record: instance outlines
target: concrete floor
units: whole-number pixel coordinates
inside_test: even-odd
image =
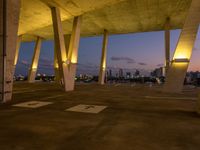
[[[63,93],[58,85],[46,83],[37,83],[33,84],[23,83],[17,83],[14,87],[14,97],[11,103],[0,105],[0,150],[79,150],[200,150],[200,117],[195,112],[196,100],[198,89],[192,91],[188,90],[181,94],[165,94],[160,92],[156,92],[157,87],[150,88],[146,86],[138,85],[132,88],[130,85],[110,86],[112,85],[100,86],[91,84],[85,85],[76,85],[76,91],[68,93]],[[98,114],[92,114],[63,111],[68,108],[79,104],[86,104],[105,105],[109,107]],[[13,107],[12,105],[21,102],[30,101],[35,100],[54,102],[54,104],[35,109]]]

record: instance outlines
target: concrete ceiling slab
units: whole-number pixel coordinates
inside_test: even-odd
[[[117,34],[132,33],[164,30],[165,23],[167,17],[171,17],[170,18],[171,29],[177,29],[182,28],[184,22],[189,8],[192,0],[103,0],[99,1],[93,0],[30,0],[22,0],[21,14],[20,16],[19,35],[23,34],[23,41],[30,41],[35,40],[35,36],[39,36],[45,39],[53,39],[53,29],[52,25],[51,12],[49,6],[59,7],[61,11],[61,18],[63,25],[64,31],[67,35],[71,33],[72,25],[74,16],[83,15],[83,21],[81,29],[81,36],[93,36],[102,34],[104,29],[108,30],[110,34]]]

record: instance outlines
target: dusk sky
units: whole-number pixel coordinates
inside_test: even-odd
[[[153,69],[163,66],[164,58],[164,31],[158,32],[152,32],[129,34],[117,35],[113,35],[109,36],[108,46],[107,61],[107,66],[113,70],[118,70],[120,67],[126,71],[134,72],[138,68],[144,75],[148,75]],[[77,73],[80,74],[80,73],[85,74],[84,73],[96,75],[98,74],[98,71],[100,62],[102,45],[102,35],[97,37],[87,37],[81,38],[79,50],[78,67]],[[50,75],[54,74],[53,66],[54,50],[54,46],[53,41],[44,41],[42,45],[38,71],[40,73],[44,73]],[[21,45],[19,58],[16,71],[16,75],[22,74],[27,76],[29,65],[31,62],[33,54],[34,46],[34,42],[26,42]],[[195,45],[190,65],[188,70],[196,71],[200,70],[199,60],[200,54],[200,36],[198,36]],[[172,57],[181,30],[172,30],[171,33],[171,55]]]

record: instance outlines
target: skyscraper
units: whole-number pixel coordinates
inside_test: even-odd
[[[123,77],[123,69],[119,69],[119,76],[120,78]]]

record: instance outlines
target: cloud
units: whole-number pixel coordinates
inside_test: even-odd
[[[133,60],[131,61],[127,61],[128,64],[134,64],[136,62]]]
[[[137,63],[142,66],[146,66],[148,64],[141,62]]]
[[[53,64],[53,60],[46,58],[42,58],[39,60],[41,64],[43,64],[47,65],[48,63],[48,65]]]
[[[25,65],[29,65],[28,61],[24,60],[20,60],[22,61],[19,61],[19,64]]]
[[[199,49],[195,47],[193,49],[194,51],[198,51]]]
[[[114,61],[120,61],[122,59],[118,57],[111,57],[111,60]]]
[[[45,58],[40,58],[39,61],[39,65],[38,66],[41,70],[41,68],[44,69],[50,69],[54,67],[54,65],[53,60],[52,60]],[[24,65],[22,66],[28,67],[32,64],[26,60],[19,60],[19,65]]]
[[[159,67],[163,67],[165,65],[163,64],[159,64],[155,66]]]
[[[99,66],[96,65],[91,63],[81,64],[83,63],[78,63],[79,68],[86,69],[86,70],[89,69],[99,69]]]
[[[49,69],[54,67],[54,63],[53,60],[52,60],[48,58],[40,58],[39,62],[39,66],[40,68],[44,68]]]
[[[126,63],[131,64],[135,63],[135,60],[129,57],[116,57],[112,56],[111,59],[113,61],[126,61]]]
[[[113,56],[112,55],[111,60],[115,61],[119,61],[123,60],[128,61],[135,61],[131,58],[127,57],[116,57]]]

